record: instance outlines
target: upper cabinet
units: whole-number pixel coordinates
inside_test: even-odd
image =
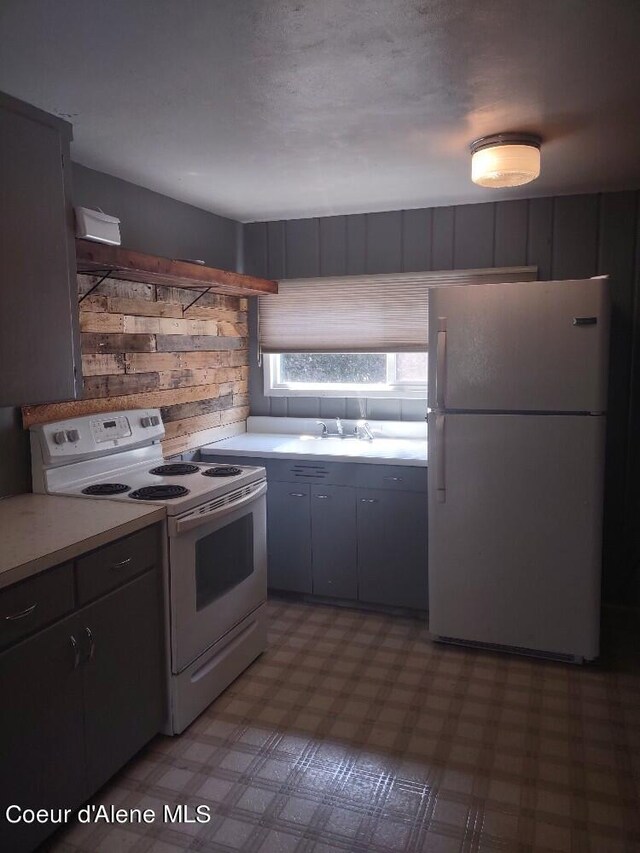
[[[0,365],[0,406],[32,404],[73,399],[78,395],[79,342],[73,216],[69,181],[71,125],[0,92]]]

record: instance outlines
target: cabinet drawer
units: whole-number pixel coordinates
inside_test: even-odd
[[[77,576],[79,603],[83,604],[119,586],[138,574],[154,566],[160,559],[159,529],[157,525],[153,525],[93,552],[77,560]]]
[[[73,570],[72,564],[68,563],[37,575],[0,592],[0,646],[6,646],[61,617],[73,609],[75,604]]]
[[[302,460],[287,459],[285,460],[270,460],[267,466],[268,479],[293,483],[299,483],[341,485],[353,485],[355,481],[357,463],[330,462],[301,459]]]
[[[427,492],[427,468],[422,468],[407,466],[395,466],[380,464],[359,465],[357,475],[357,485],[366,488],[387,489],[423,492]]]

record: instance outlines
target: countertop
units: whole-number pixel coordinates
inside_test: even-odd
[[[25,494],[0,500],[0,589],[45,570],[165,518],[165,507],[134,504],[105,500],[95,501],[81,498],[36,494]]]
[[[201,450],[201,459],[206,462],[209,455],[219,455],[255,457],[292,458],[333,462],[352,462],[427,467],[427,444],[425,439],[405,438],[390,438],[376,437],[372,442],[350,438],[322,438],[312,435],[304,436],[281,433],[254,433],[249,432],[205,446]]]

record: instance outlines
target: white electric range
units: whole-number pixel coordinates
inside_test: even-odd
[[[95,500],[98,513],[101,500],[146,501],[167,507],[166,566],[166,626],[170,655],[169,680],[171,717],[166,733],[181,733],[266,647],[266,473],[264,468],[164,461],[160,442],[165,431],[159,409],[146,409],[87,416],[31,427],[33,491]]]

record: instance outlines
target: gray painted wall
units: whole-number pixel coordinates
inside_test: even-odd
[[[123,246],[152,254],[174,258],[202,259],[209,265],[230,270],[236,270],[236,239],[237,223],[233,220],[213,214],[112,176],[73,163],[73,183],[74,205],[102,209],[105,213],[119,217]]]
[[[170,257],[202,258],[209,265],[231,270],[237,269],[237,244],[240,228],[236,222],[199,209],[111,176],[73,164],[72,179],[74,205],[98,208],[121,219],[122,242],[124,246],[153,254]],[[19,408],[0,408],[0,497],[30,491],[30,463],[28,435],[22,428]]]
[[[586,277],[609,272],[614,280],[608,434],[605,537],[605,593],[609,599],[625,600],[633,594],[640,603],[640,573],[635,570],[640,560],[640,534],[635,520],[640,517],[640,451],[637,438],[640,433],[640,389],[638,385],[638,359],[640,351],[639,214],[639,191],[557,197],[369,214],[248,224],[244,226],[244,260],[246,272],[277,278],[536,264],[541,279]],[[251,413],[290,416],[358,416],[357,400],[267,397],[262,394],[262,373],[255,360],[255,311],[254,307],[252,339],[254,350],[250,377]],[[424,418],[424,406],[401,401],[371,400],[367,402],[367,415],[372,418]]]

